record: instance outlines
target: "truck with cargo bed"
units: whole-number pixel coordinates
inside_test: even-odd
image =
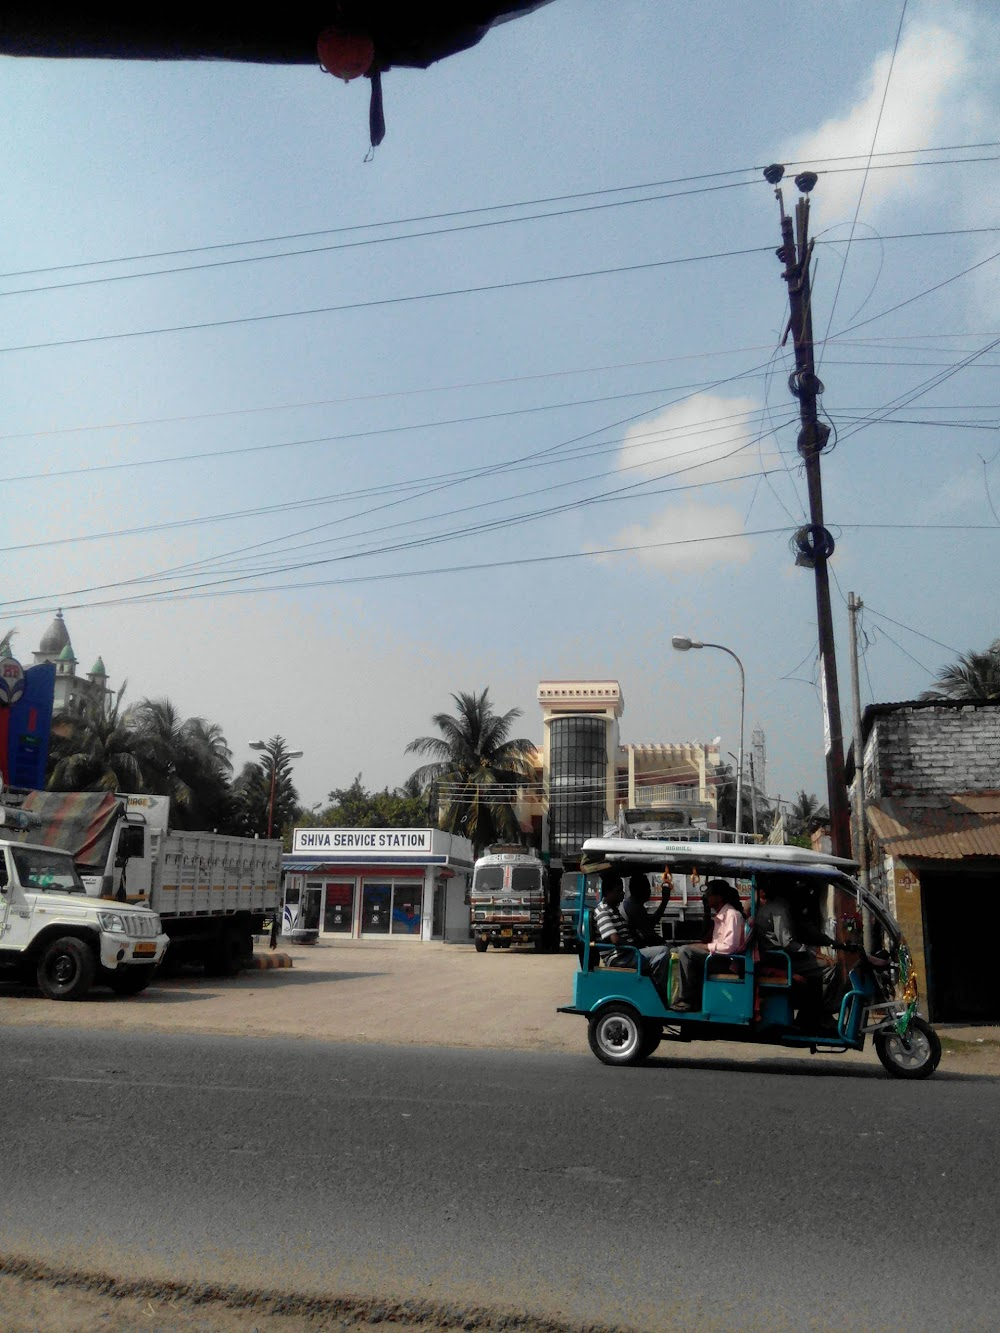
[[[70,853],[86,893],[93,898],[153,911],[170,943],[170,960],[202,963],[211,975],[235,975],[252,959],[253,937],[280,907],[281,841],[168,829],[169,798],[146,794],[31,792],[24,797],[20,810],[39,821],[31,840]]]

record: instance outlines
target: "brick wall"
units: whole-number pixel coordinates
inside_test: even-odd
[[[865,750],[865,773],[868,798],[917,796],[1000,789],[1000,704],[957,706],[950,705],[910,708],[903,707],[876,717]]]

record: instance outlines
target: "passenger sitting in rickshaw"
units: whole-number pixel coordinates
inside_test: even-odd
[[[672,886],[672,878],[668,867],[663,873],[661,884],[661,903],[651,914],[646,906],[651,896],[649,878],[645,873],[637,872],[631,875],[628,882],[628,893],[623,906],[623,915],[628,928],[640,946],[656,947],[665,943],[657,929],[666,909]]]
[[[717,954],[725,955],[742,953],[746,946],[746,923],[738,893],[733,886],[725,881],[715,879],[707,883],[705,892],[706,902],[713,919],[713,926],[709,937],[701,942],[684,945],[675,951],[679,973],[679,996],[669,1007],[676,1011],[691,1011],[701,1008],[700,991],[705,969],[706,955]]]
[[[799,1026],[814,1030],[826,1025],[831,1011],[836,1010],[838,1001],[838,971],[836,965],[819,957],[814,946],[833,945],[833,941],[816,926],[801,917],[797,921],[787,900],[779,895],[763,880],[758,885],[758,906],[755,921],[758,942],[764,966],[768,963],[767,952],[776,952],[789,955],[791,980],[801,979],[804,990],[796,1021]]]
[[[635,967],[635,957],[631,949],[636,948],[644,961],[640,966],[651,978],[659,991],[664,994],[670,951],[666,945],[640,945],[630,930],[620,911],[625,894],[621,876],[606,872],[602,873],[602,896],[595,909],[594,922],[600,943],[632,947],[615,949],[604,957],[609,967]]]

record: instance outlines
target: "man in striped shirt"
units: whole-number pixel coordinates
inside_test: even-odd
[[[602,896],[595,910],[594,921],[600,942],[616,946],[613,952],[604,956],[609,967],[635,967],[635,955],[631,949],[636,948],[645,961],[641,970],[650,975],[659,989],[661,982],[665,982],[670,950],[666,945],[639,947],[620,910],[625,895],[621,877],[612,877],[602,885]],[[633,946],[627,948],[617,946]]]

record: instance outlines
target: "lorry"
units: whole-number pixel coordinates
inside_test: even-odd
[[[147,986],[163,958],[169,942],[157,914],[149,908],[96,900],[88,893],[78,873],[71,852],[29,840],[40,835],[40,819],[20,810],[0,808],[0,976],[10,980],[37,984],[44,996],[56,1000],[82,999],[94,984],[105,984],[120,995],[136,995]]]
[[[280,907],[281,841],[168,830],[169,799],[164,796],[102,792],[67,793],[38,791],[26,793],[19,811],[36,824],[29,838],[45,847],[70,853],[86,896],[156,917],[170,945],[170,962],[200,962],[211,975],[232,976],[252,959],[253,937]]]
[[[519,846],[495,846],[475,861],[469,897],[471,933],[477,952],[485,952],[491,943],[496,948],[507,948],[516,943],[530,943],[539,951],[557,948],[559,934],[559,905],[557,884],[547,867],[534,852]]]

